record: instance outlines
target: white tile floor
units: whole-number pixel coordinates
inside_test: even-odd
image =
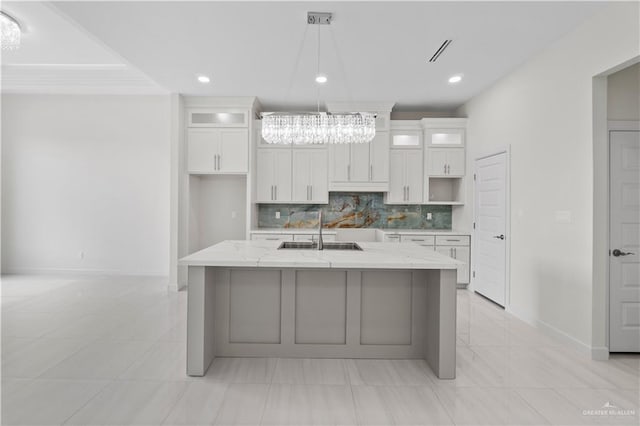
[[[185,374],[186,293],[168,292],[159,278],[67,278],[3,276],[2,282],[2,424],[128,424],[205,425],[209,424],[322,425],[407,425],[456,424],[465,425],[620,424],[639,424],[640,400],[640,356],[617,356],[607,362],[591,361],[547,337],[478,296],[463,290],[458,291],[457,380],[439,382],[422,360],[253,359],[217,358],[205,378],[189,378]],[[624,415],[592,415],[608,402],[625,411]]]

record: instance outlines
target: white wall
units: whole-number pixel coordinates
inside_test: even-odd
[[[69,271],[134,274],[167,275],[169,260],[169,96],[128,96],[2,95],[2,272]]]
[[[458,113],[468,116],[468,168],[473,171],[474,161],[480,154],[511,145],[511,243],[510,310],[522,318],[571,339],[586,350],[592,345],[592,296],[594,283],[592,278],[594,162],[593,150],[592,93],[593,77],[639,54],[638,19],[638,3],[613,3],[482,94],[469,101]],[[454,223],[464,226],[472,222],[472,206],[454,210]],[[571,223],[561,223],[555,219],[557,211],[570,211]],[[470,175],[467,182],[469,194],[474,192]]]
[[[609,120],[640,120],[640,64],[635,64],[608,76],[607,81],[607,114]]]
[[[236,175],[220,175],[218,176],[206,176],[191,178],[198,181],[197,186],[192,186],[191,199],[197,199],[196,203],[197,207],[192,212],[191,219],[196,221],[192,223],[191,229],[196,230],[196,235],[190,235],[193,242],[193,251],[199,250],[226,240],[244,240],[246,236],[246,212],[247,208],[246,191],[246,176]]]

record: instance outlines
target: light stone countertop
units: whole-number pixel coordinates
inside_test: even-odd
[[[398,269],[454,269],[463,263],[413,243],[404,244],[377,242],[358,242],[364,251],[294,249],[278,250],[279,241],[266,241],[235,240],[225,241],[209,247],[180,259],[179,264],[191,266],[261,267],[268,268],[299,268]]]

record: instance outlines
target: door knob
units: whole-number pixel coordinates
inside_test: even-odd
[[[501,235],[495,236],[492,238],[501,239],[499,240],[504,240],[505,238],[505,237],[502,233]]]
[[[635,255],[635,253],[629,252],[622,252],[622,251],[618,249],[614,249],[611,254],[615,257],[631,255]]]

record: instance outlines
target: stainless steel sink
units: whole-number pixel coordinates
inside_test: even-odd
[[[286,242],[282,242],[278,249],[317,249],[319,245],[315,242],[304,242],[284,241]]]
[[[357,243],[353,242],[325,242],[323,245],[323,249],[328,250],[350,250],[361,251],[363,250]]]
[[[326,242],[322,245],[324,250],[351,250],[362,251],[362,249],[357,243],[353,242]],[[281,243],[278,249],[310,249],[308,250],[318,249],[318,242],[298,242],[286,241]]]

